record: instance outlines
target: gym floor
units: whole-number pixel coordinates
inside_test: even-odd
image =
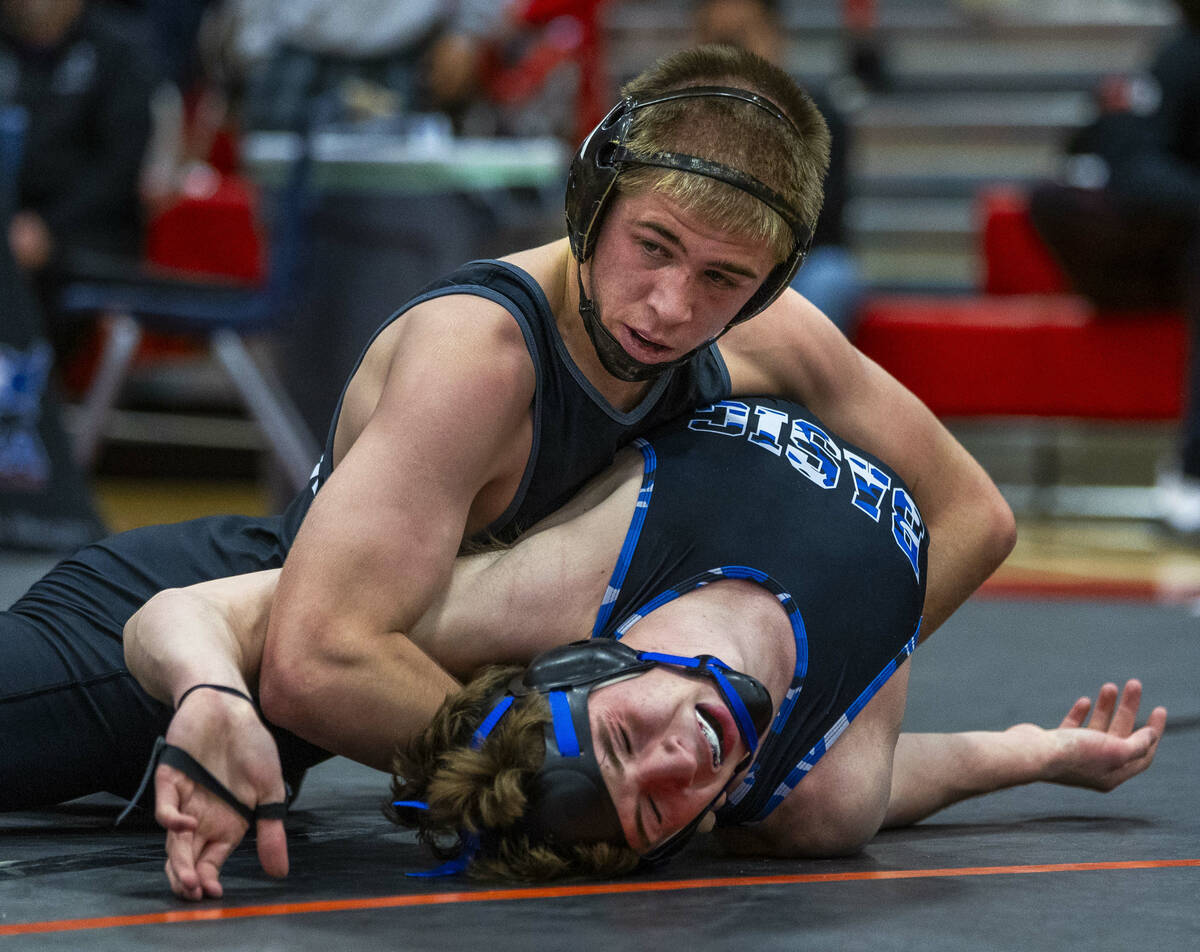
[[[277,882],[261,874],[252,847],[243,844],[226,865],[224,899],[189,905],[172,899],[162,873],[162,836],[150,816],[136,814],[114,830],[118,800],[98,796],[44,811],[0,815],[0,949],[253,949],[326,950],[338,942],[360,949],[577,949],[613,944],[621,948],[758,949],[985,949],[1192,950],[1200,933],[1200,829],[1196,793],[1200,778],[1200,645],[1196,617],[1200,603],[1200,549],[1170,542],[1143,524],[1023,524],[1021,545],[993,580],[914,655],[906,730],[998,729],[1023,720],[1056,725],[1076,696],[1094,693],[1103,681],[1137,676],[1145,683],[1145,708],[1164,703],[1170,711],[1166,735],[1151,770],[1108,795],[1036,784],[962,803],[912,828],[881,834],[857,857],[815,862],[732,860],[701,841],[660,871],[611,881],[531,887],[405,876],[435,865],[409,835],[393,831],[378,809],[387,791],[384,776],[341,759],[312,770],[288,823],[291,875]],[[0,552],[0,603],[7,605],[46,565],[34,557]],[[139,521],[117,488],[102,494],[110,521],[122,529]]]

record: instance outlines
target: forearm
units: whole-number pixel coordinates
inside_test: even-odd
[[[1023,725],[1001,732],[980,731],[940,734],[903,733],[899,737],[894,755],[891,790],[883,828],[898,827],[915,823],[953,804],[975,796],[1044,779],[1053,750],[1048,733],[1031,725]]]
[[[922,402],[876,363],[855,350],[822,375],[813,409],[846,439],[877,455],[897,472],[915,500],[929,540],[922,639],[928,637],[964,602],[1010,553],[1017,534],[1012,512],[986,471]]]
[[[127,667],[144,689],[161,702],[173,706],[183,692],[196,683],[218,683],[249,692],[257,677],[258,655],[254,650],[246,651],[230,624],[230,619],[206,599],[189,589],[174,589],[159,593],[134,615],[125,626],[124,649]]]
[[[353,586],[354,598],[345,597],[352,585],[344,584],[341,594],[331,590],[327,579],[311,572],[289,575],[289,569],[308,568],[296,547],[297,563],[283,570],[279,593],[267,627],[259,686],[263,713],[269,721],[326,750],[387,770],[397,739],[423,728],[456,682],[409,639],[405,618],[392,617],[375,597],[380,591],[397,603],[405,593],[394,578]],[[345,575],[365,579],[371,567],[359,562]],[[414,583],[416,592],[435,585]],[[413,608],[397,614],[417,615],[419,609]],[[372,557],[371,564],[386,564],[380,557]]]
[[[1010,508],[991,479],[975,459],[936,423],[938,432],[937,447],[929,454],[938,464],[923,471],[917,482],[910,485],[927,524],[929,539],[927,583],[921,639],[926,639],[957,610],[999,566],[1012,550],[1016,539],[1015,521]]]
[[[357,655],[312,656],[303,677],[294,674],[286,679],[287,690],[279,690],[264,676],[261,698],[264,714],[269,721],[326,750],[385,771],[389,770],[396,745],[426,727],[446,696],[460,687],[458,683],[400,632],[390,632],[384,640],[375,641],[369,650]]]
[[[1015,523],[1010,509],[990,483],[971,506],[957,505],[940,514],[929,526],[930,540],[927,567],[928,578],[920,640],[925,640],[951,616],[996,570],[1012,550],[1016,536]]]

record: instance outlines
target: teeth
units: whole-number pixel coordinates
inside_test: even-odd
[[[720,768],[722,760],[722,755],[718,733],[701,712],[697,709],[696,718],[702,734],[710,746],[712,754],[712,762],[714,769]]]

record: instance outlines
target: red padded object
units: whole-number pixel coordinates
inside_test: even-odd
[[[151,222],[146,240],[146,258],[150,263],[199,275],[221,276],[256,284],[264,278],[263,246],[257,225],[257,195],[253,185],[240,177],[226,175],[219,178],[210,192],[198,195],[184,194],[179,201],[164,211]]]
[[[1010,188],[992,188],[982,191],[978,197],[978,210],[981,220],[981,251],[984,265],[983,290],[989,295],[1066,293],[1070,286],[1059,265],[1036,231],[1029,217],[1028,203],[1024,193]]]
[[[1069,295],[951,298],[914,296],[880,297],[867,301],[855,343],[908,387],[939,416],[1009,415],[1076,417],[1092,419],[1175,419],[1180,415],[1187,349],[1186,330],[1183,315],[1172,311],[1098,315],[1080,298]]]

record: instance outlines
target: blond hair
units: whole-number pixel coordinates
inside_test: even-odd
[[[611,876],[628,872],[638,864],[638,854],[624,844],[599,843],[566,845],[532,841],[520,824],[529,803],[532,783],[545,758],[544,726],[551,720],[548,702],[542,694],[519,697],[477,751],[471,748],[471,738],[513,677],[522,673],[520,667],[496,666],[488,668],[443,703],[426,730],[398,750],[393,763],[392,799],[427,803],[427,809],[390,806],[384,812],[397,825],[417,830],[419,839],[445,860],[459,853],[465,836],[478,835],[484,845],[468,868],[472,876],[533,881],[573,876]]]
[[[632,153],[649,157],[656,153],[675,152],[695,155],[749,174],[782,196],[810,228],[814,228],[823,202],[823,182],[829,165],[830,133],[816,104],[784,71],[753,53],[729,46],[709,45],[678,52],[661,60],[623,87],[622,95],[642,102],[681,88],[711,85],[738,87],[765,97],[789,118],[791,125],[744,101],[717,97],[696,97],[665,102],[636,110],[626,144]],[[634,165],[618,177],[617,190],[626,195],[649,190],[663,194],[716,226],[769,244],[780,260],[786,258],[796,242],[791,229],[775,212],[747,192],[718,180],[673,169]]]

